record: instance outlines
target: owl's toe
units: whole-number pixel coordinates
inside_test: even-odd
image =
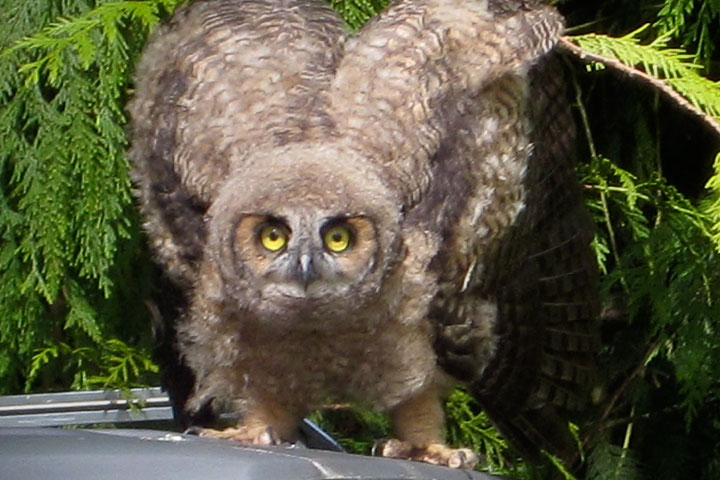
[[[372,451],[372,455],[382,457],[404,459],[412,459],[414,448],[411,443],[402,441],[397,439],[378,440],[373,447]]]
[[[392,439],[376,444],[372,452],[376,455],[391,458],[407,459],[445,466],[458,469],[472,469],[478,463],[479,459],[477,455],[472,450],[464,448],[456,449],[447,446],[443,444],[432,444],[426,447],[418,447],[409,442],[402,441],[397,439]]]
[[[276,445],[282,443],[275,434],[271,427],[267,426],[250,427],[244,426],[232,427],[220,430],[206,428],[192,427],[185,432],[203,437],[207,437],[234,441],[245,444],[256,445]]]
[[[479,460],[477,454],[471,450],[464,448],[454,449],[442,444],[433,444],[426,448],[421,460],[429,463],[445,465],[451,468],[462,469],[473,469]]]

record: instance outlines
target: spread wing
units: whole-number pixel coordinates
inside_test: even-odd
[[[488,9],[487,2],[470,0],[414,0],[394,3],[347,42],[346,51],[331,87],[330,110],[349,146],[369,157],[393,190],[399,192],[408,211],[415,208],[417,218],[434,228],[440,219],[451,218],[442,211],[442,198],[433,198],[438,189],[454,187],[450,185],[438,185],[449,176],[439,171],[450,170],[459,177],[472,168],[466,155],[446,155],[454,146],[458,131],[468,127],[468,109],[478,96],[499,78],[524,71],[539,56],[551,49],[562,27],[562,21],[554,9],[545,7],[514,16],[501,16]],[[451,202],[460,196],[450,195],[446,200]]]
[[[574,448],[561,412],[579,406],[592,365],[593,325],[596,311],[594,258],[588,245],[593,231],[584,210],[572,163],[573,129],[561,72],[548,54],[561,34],[563,21],[556,11],[535,1],[506,0],[473,1],[420,0],[396,3],[350,40],[331,88],[330,111],[350,146],[371,157],[394,191],[400,192],[406,208],[404,226],[428,233],[441,246],[431,267],[437,274],[439,292],[430,313],[437,327],[436,350],[440,366],[453,376],[466,382],[496,423],[522,451],[529,453],[545,448],[563,457]]]
[[[588,395],[594,363],[593,356],[597,346],[595,324],[598,309],[595,259],[589,245],[593,234],[592,224],[584,207],[573,166],[574,128],[558,58],[548,56],[530,70],[527,100],[530,148],[524,181],[524,205],[512,226],[479,255],[477,261],[483,268],[462,291],[438,300],[444,309],[436,308],[438,325],[437,347],[440,363],[448,372],[466,381],[471,391],[501,430],[523,453],[532,455],[544,448],[572,465],[577,449],[567,429],[566,414],[582,407]],[[488,318],[492,326],[493,344],[487,347]],[[491,301],[495,307],[490,314],[482,310]]]

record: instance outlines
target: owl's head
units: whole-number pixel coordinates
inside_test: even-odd
[[[329,315],[351,315],[377,299],[383,283],[401,256],[400,213],[396,200],[368,165],[355,155],[327,147],[305,147],[297,145],[254,156],[243,164],[243,171],[230,176],[233,180],[224,185],[210,211],[210,251],[216,255],[226,293],[238,301],[238,306],[268,322],[299,322]]]

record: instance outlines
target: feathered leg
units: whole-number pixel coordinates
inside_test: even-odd
[[[393,408],[391,412],[394,431],[398,438],[386,441],[377,447],[376,453],[383,457],[410,459],[455,468],[472,469],[478,461],[477,455],[471,449],[454,449],[446,445],[444,441],[444,415],[440,389],[435,386],[431,386]]]

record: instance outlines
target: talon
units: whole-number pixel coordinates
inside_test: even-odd
[[[466,463],[466,456],[463,451],[458,451],[451,455],[448,461],[448,466],[451,468],[459,468]]]
[[[473,469],[479,460],[478,456],[472,450],[466,449],[457,449],[450,457],[448,461],[448,465],[450,468],[463,469]]]
[[[374,442],[372,447],[371,450],[371,456],[374,456],[381,457],[386,455],[383,455],[383,450],[387,441],[387,439],[379,439]]]
[[[197,427],[192,427],[185,431],[187,433],[200,436],[234,441],[240,443],[254,445],[276,445],[281,443],[279,438],[275,434],[273,430],[270,426],[258,426],[254,427],[241,426],[228,428],[221,430]]]
[[[271,427],[267,426],[263,431],[262,430],[254,440],[253,443],[259,445],[276,445],[280,443],[279,439],[275,435]]]
[[[223,438],[225,438],[220,435],[223,431],[209,428],[206,428],[198,426],[192,426],[188,428],[182,433],[185,434],[192,435],[200,437]]]
[[[183,434],[193,435],[198,436],[202,436],[202,430],[205,430],[201,427],[195,426],[191,426],[184,431]]]
[[[409,459],[413,457],[413,447],[410,443],[401,441],[397,439],[386,439],[388,440],[377,441],[373,448],[373,454],[379,456],[389,458]]]
[[[473,469],[480,459],[472,450],[464,448],[458,449],[454,449],[442,444],[432,444],[425,447],[416,447],[412,443],[403,441],[396,439],[376,442],[373,451],[373,455],[377,455],[389,458],[408,459],[437,465],[441,465],[456,469]]]
[[[423,456],[423,460],[430,463],[445,465],[451,468],[460,469],[473,469],[479,460],[478,456],[472,450],[464,448],[454,449],[442,444],[434,444],[427,447]]]

